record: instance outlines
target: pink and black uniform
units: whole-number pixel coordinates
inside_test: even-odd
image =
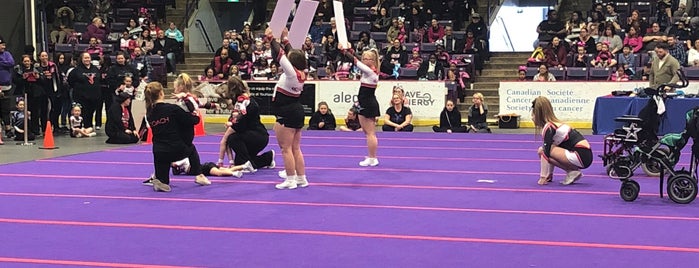
[[[286,56],[284,51],[276,40],[271,40],[273,57],[280,63],[280,67],[283,71],[276,85],[272,98],[272,111],[276,118],[276,122],[288,128],[301,129],[304,125],[304,109],[300,101],[300,96],[303,90],[305,80],[305,76],[302,70],[296,70]]]
[[[355,64],[361,72],[361,77],[360,81],[361,85],[359,89],[357,109],[360,115],[369,118],[376,117],[380,115],[379,105],[375,95],[375,91],[379,80],[379,76],[377,70],[368,66],[354,57],[354,62]]]
[[[567,124],[561,124],[557,126],[554,123],[548,122],[542,130],[542,136],[544,141],[543,148],[544,156],[547,160],[550,156],[552,146],[555,145],[566,150],[565,154],[569,162],[581,169],[585,169],[591,165],[593,158],[592,152],[590,148],[582,145],[578,145],[579,142],[585,140],[584,136]]]

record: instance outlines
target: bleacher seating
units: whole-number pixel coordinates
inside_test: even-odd
[[[371,32],[371,38],[375,40],[375,42],[379,43],[380,42],[386,42],[387,40],[386,32]]]
[[[565,80],[566,78],[566,72],[565,68],[557,68],[551,67],[550,69],[549,67],[549,72],[555,77],[557,81],[560,80]]]
[[[590,68],[589,71],[589,80],[607,80],[611,74],[612,73],[612,69],[608,68]]]
[[[685,67],[681,68],[683,69],[687,78],[691,80],[699,80],[699,67]]]
[[[354,21],[352,24],[352,30],[361,32],[362,31],[370,31],[371,29],[371,23],[368,21]]]
[[[417,69],[411,68],[400,68],[400,77],[404,79],[417,79]]]
[[[55,50],[55,52],[68,53],[73,53],[74,49],[74,46],[71,44],[55,44],[54,52]]]
[[[588,68],[584,67],[568,67],[566,70],[566,79],[569,80],[588,80]]]

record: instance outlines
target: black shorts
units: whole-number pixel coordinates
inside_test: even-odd
[[[578,154],[578,156],[580,159],[583,166],[582,169],[588,168],[592,164],[593,160],[593,157],[592,150],[588,148],[576,147],[570,151],[572,151]]]
[[[284,126],[289,128],[300,129],[304,127],[304,121],[305,117],[303,105],[298,101],[298,98],[294,98],[281,94],[277,94],[275,97],[275,101],[272,102],[272,107],[273,113],[276,118],[276,122]]]
[[[206,176],[211,176],[211,172],[210,174],[211,169],[216,168],[218,168],[217,167],[216,163],[210,162],[205,162],[207,163],[203,163],[201,167],[202,171],[202,174]]]

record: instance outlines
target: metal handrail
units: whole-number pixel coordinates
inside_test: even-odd
[[[185,10],[184,20],[182,21],[182,25],[180,25],[180,29],[185,29],[191,17],[194,13],[195,10],[198,9],[199,4],[199,0],[187,0]]]
[[[513,43],[506,25],[503,18],[499,16],[495,19],[498,19],[502,25],[505,32],[506,38],[506,42],[508,43],[514,53],[515,49]]]
[[[215,50],[203,23],[200,19],[196,19],[195,23],[195,27],[196,27],[200,28],[205,42],[206,47],[211,51],[209,52],[215,52]]]

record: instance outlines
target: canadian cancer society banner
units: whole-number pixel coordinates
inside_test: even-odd
[[[544,96],[550,99],[555,113],[558,118],[566,122],[592,122],[593,114],[596,98],[600,96],[608,95],[617,90],[632,90],[636,88],[643,88],[648,86],[647,82],[638,81],[640,82],[500,82],[499,91],[499,106],[500,114],[506,114],[513,113],[521,115],[521,120],[531,120],[531,113],[532,101],[539,96]]]

